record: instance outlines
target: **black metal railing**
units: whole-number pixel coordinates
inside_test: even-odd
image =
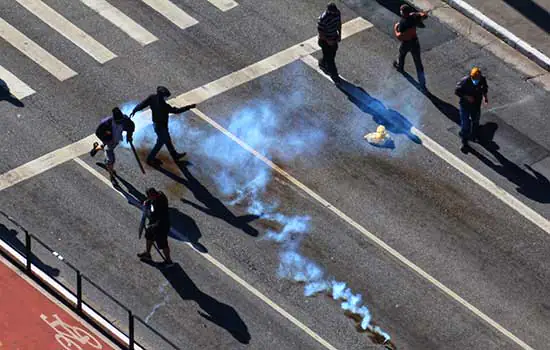
[[[25,255],[25,271],[28,275],[40,278],[32,272],[33,250],[34,242],[38,243],[72,270],[76,276],[76,303],[72,300],[68,300],[63,295],[59,295],[68,302],[79,315],[85,315],[83,308],[83,304],[106,321],[108,319],[89,304],[83,303],[83,291],[82,280],[86,281],[110,300],[123,309],[128,316],[128,334],[119,328],[110,323],[116,330],[128,338],[127,344],[122,344],[130,350],[136,349],[136,345],[144,349],[142,345],[136,342],[135,335],[135,322],[136,320],[163,341],[163,344],[169,345],[172,349],[181,350],[175,344],[149,325],[139,317],[134,315],[132,311],[85,275],[73,265],[67,261],[58,253],[28,231],[10,216],[0,210],[0,214],[13,224],[25,234],[25,239],[24,252],[7,242],[12,248]],[[53,276],[48,276],[51,278],[72,294],[71,288]],[[98,326],[104,329],[93,317],[87,317]],[[110,334],[120,342],[127,343],[115,334]],[[170,348],[162,346],[162,350]],[[56,292],[56,289],[50,288]]]

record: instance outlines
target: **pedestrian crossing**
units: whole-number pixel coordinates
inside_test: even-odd
[[[104,46],[100,41],[74,24],[56,10],[41,0],[15,0],[24,10],[32,14],[33,20],[41,21],[91,57],[97,62],[102,65],[118,57],[117,53]],[[0,38],[19,51],[58,80],[64,81],[79,74],[53,54],[49,52],[14,26],[18,23],[15,19],[9,18],[4,19],[0,14]],[[78,0],[77,2],[92,10],[104,20],[109,22],[130,38],[142,46],[146,46],[159,40],[154,34],[112,4],[113,0]],[[146,5],[178,28],[184,30],[200,22],[169,0],[133,0]],[[36,93],[34,89],[17,77],[14,72],[0,66],[0,79],[6,83],[13,95],[20,99],[24,98]],[[206,0],[219,10],[224,12],[236,7],[238,3],[233,0]]]

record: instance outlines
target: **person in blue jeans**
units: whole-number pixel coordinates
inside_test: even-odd
[[[152,118],[154,125],[154,129],[157,136],[157,141],[147,158],[147,164],[154,167],[163,164],[156,156],[164,144],[165,144],[172,157],[176,162],[185,156],[185,152],[181,153],[177,152],[172,142],[168,127],[169,114],[179,114],[196,107],[195,103],[181,108],[174,107],[167,103],[166,99],[171,95],[169,91],[166,87],[160,86],[157,89],[157,93],[149,96],[137,105],[130,114],[130,118],[133,117],[135,113],[144,109],[150,107],[152,114]]]
[[[478,67],[473,67],[468,76],[462,78],[456,85],[455,93],[460,99],[459,103],[461,127],[460,136],[462,140],[463,146],[467,146],[468,140],[474,140],[478,139],[478,134],[482,99],[486,105],[488,102],[488,97],[487,99],[488,88],[487,82],[481,71]]]

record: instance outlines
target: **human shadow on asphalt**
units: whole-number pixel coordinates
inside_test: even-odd
[[[196,302],[203,311],[198,311],[200,316],[226,330],[238,341],[243,344],[247,344],[251,341],[251,336],[245,323],[234,308],[217,300],[200,290],[182,268],[179,263],[175,263],[172,267],[164,267],[163,263],[158,263],[144,260],[143,262],[158,269],[183,300],[192,300]]]
[[[155,167],[155,169],[166,175],[166,176],[183,185],[190,190],[193,195],[202,205],[195,203],[184,198],[180,200],[185,204],[189,205],[202,212],[209,215],[223,220],[234,227],[239,229],[251,236],[256,237],[260,234],[256,229],[252,227],[249,223],[259,218],[257,215],[250,215],[236,216],[223,204],[221,200],[212,195],[207,188],[198,181],[192,174],[188,168],[192,163],[185,161],[176,163],[185,178],[183,178],[162,167]]]
[[[169,235],[173,239],[184,242],[188,242],[197,250],[202,253],[206,253],[208,251],[206,247],[199,242],[202,235],[199,228],[194,219],[178,210],[170,206],[169,210],[170,222],[171,225]],[[138,190],[131,184],[117,174],[116,179],[126,187],[125,191],[120,184],[114,185],[115,189],[124,195],[128,202],[130,204],[142,210],[142,204],[146,199],[146,195]]]
[[[408,119],[398,112],[392,109],[388,109],[381,101],[371,96],[361,87],[359,87],[343,79],[336,85],[348,98],[348,99],[364,112],[371,115],[376,123],[384,126],[389,131],[395,134],[404,134],[412,141],[420,145],[423,142],[417,136],[412,133],[411,129],[413,125]]]
[[[12,104],[18,107],[24,107],[24,103],[22,102],[10,92],[10,90],[7,84],[4,80],[0,79],[0,101],[7,101]]]
[[[0,238],[7,243],[14,249],[20,253],[24,255],[26,251],[24,243],[17,238],[18,233],[16,230],[10,229],[6,226],[4,224],[0,224]],[[31,262],[41,270],[50,276],[55,277],[59,276],[60,270],[56,268],[52,267],[48,265],[43,262],[33,254],[31,254]]]
[[[545,9],[533,1],[531,0],[504,0],[505,2],[519,12],[525,17],[547,33],[550,33],[550,13]]]

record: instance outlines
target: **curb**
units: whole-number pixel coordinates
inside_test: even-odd
[[[462,0],[442,0],[445,2],[456,10],[460,12],[503,41],[536,63],[545,70],[550,71],[550,58],[545,55],[503,27],[498,24],[470,5]]]

